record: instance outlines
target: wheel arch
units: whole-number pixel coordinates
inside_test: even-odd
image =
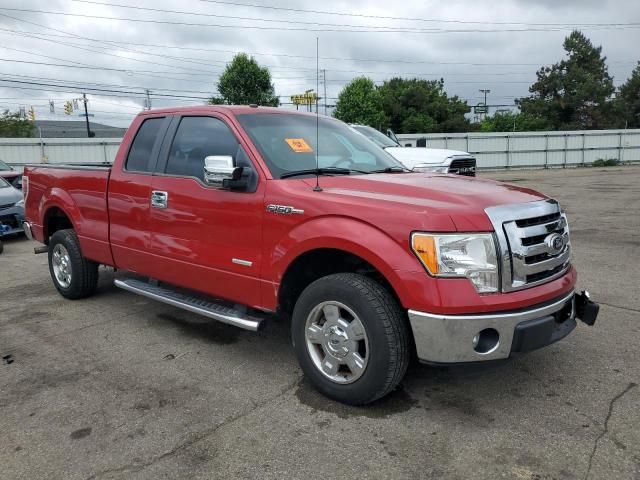
[[[285,252],[282,256],[272,261],[271,268],[276,281],[276,304],[283,312],[290,312],[295,301],[304,288],[316,279],[329,274],[345,272],[360,273],[375,279],[389,290],[403,308],[406,308],[406,300],[410,297],[403,282],[397,274],[397,270],[416,269],[416,258],[409,252],[404,250],[401,245],[384,232],[366,223],[342,217],[327,217],[301,225],[295,230],[280,244],[273,249],[274,253]],[[321,232],[337,232],[333,235],[319,234]]]
[[[43,217],[43,232],[45,244],[48,245],[51,237],[57,231],[65,229],[75,229],[73,222],[71,218],[64,209],[56,205],[50,205],[46,210]]]
[[[42,201],[39,207],[41,213],[44,243],[48,245],[50,237],[58,230],[69,228],[76,230],[80,218],[80,214],[78,209],[69,193],[59,188],[52,188],[46,194],[42,196]]]

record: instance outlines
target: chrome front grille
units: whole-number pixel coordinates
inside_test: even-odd
[[[550,199],[531,203],[490,207],[485,210],[494,227],[498,243],[502,283],[502,290],[506,292],[518,290],[547,282],[564,274],[569,269],[571,250],[567,220],[557,201]]]

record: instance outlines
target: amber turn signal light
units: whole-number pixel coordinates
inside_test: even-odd
[[[432,275],[437,275],[439,272],[435,240],[433,236],[422,234],[414,234],[412,237],[412,249],[427,269]]]

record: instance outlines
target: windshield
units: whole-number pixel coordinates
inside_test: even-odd
[[[11,185],[7,182],[1,177],[0,178],[0,188],[5,188],[10,186]]]
[[[0,161],[0,171],[6,171],[11,170],[11,167],[1,160]]]
[[[383,148],[390,147],[398,147],[399,145],[393,140],[377,130],[371,127],[357,125],[352,127],[353,128],[371,140],[379,146]]]
[[[279,178],[292,172],[303,170],[311,170],[316,168],[316,152],[318,152],[318,167],[348,169],[365,173],[392,168],[404,168],[395,159],[342,122],[325,117],[318,117],[318,132],[316,132],[316,117],[296,114],[262,114],[239,114],[237,118],[249,135],[264,159],[274,178]]]

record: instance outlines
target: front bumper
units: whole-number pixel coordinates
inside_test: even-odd
[[[530,351],[553,343],[567,336],[575,327],[578,315],[587,324],[593,325],[597,316],[598,305],[590,301],[586,293],[577,295],[572,291],[562,297],[544,304],[517,311],[475,315],[452,315],[434,314],[409,310],[409,317],[416,345],[418,358],[422,361],[432,363],[455,363],[494,360],[507,358],[514,352]]]
[[[0,228],[0,237],[24,232],[22,224],[24,220],[24,208],[14,206],[0,211]]]

